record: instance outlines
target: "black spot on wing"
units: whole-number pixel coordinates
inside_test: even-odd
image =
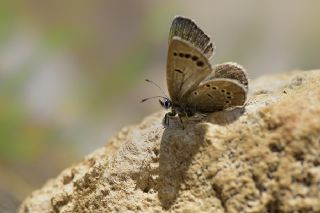
[[[203,67],[204,65],[205,64],[201,61],[199,61],[195,64],[199,67]]]
[[[180,56],[178,57],[183,58],[190,59],[195,62],[198,67],[202,67],[204,66],[204,62],[199,60],[199,57],[194,55],[192,55],[188,53],[184,53],[180,52],[180,53],[175,52],[174,51],[173,56]]]
[[[179,72],[177,73],[183,74],[183,72],[182,71],[178,69],[174,69],[174,71]]]
[[[198,57],[197,56],[193,56],[190,58],[194,61],[197,61],[198,59]]]

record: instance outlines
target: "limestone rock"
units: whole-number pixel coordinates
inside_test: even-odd
[[[171,128],[163,129],[161,122],[165,112],[158,112],[146,118],[141,124],[124,128],[107,143],[106,147],[101,148],[88,156],[81,162],[65,170],[56,178],[47,182],[42,188],[32,193],[21,205],[20,212],[108,212],[112,211],[127,212],[163,212],[167,211],[182,212],[320,212],[320,70],[313,71],[299,71],[264,77],[251,82],[251,93],[246,107],[223,112],[213,113],[201,121],[185,120],[185,130],[182,129],[177,119],[171,120]]]

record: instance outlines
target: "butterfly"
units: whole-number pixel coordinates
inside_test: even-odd
[[[170,30],[168,43],[169,43],[166,72],[168,90],[170,98],[166,96],[155,96],[161,98],[159,101],[161,106],[166,109],[171,111],[165,114],[163,121],[165,127],[169,126],[170,117],[178,116],[183,127],[182,118],[195,116],[197,114],[205,114],[220,111],[238,106],[243,106],[247,98],[248,86],[248,79],[246,71],[238,64],[231,62],[211,66],[209,59],[214,53],[215,49],[215,45],[210,41],[210,37],[203,32],[195,23],[194,21],[188,18],[180,16],[176,16],[173,21]],[[154,82],[146,80],[158,86]]]

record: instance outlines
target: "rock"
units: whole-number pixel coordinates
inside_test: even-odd
[[[166,211],[191,212],[320,212],[320,70],[313,71],[299,71],[278,75],[263,77],[251,83],[251,93],[246,106],[225,112],[213,113],[201,121],[185,120],[185,130],[182,129],[177,118],[170,121],[171,128],[163,129],[161,122],[165,112],[158,112],[146,118],[141,124],[125,128],[116,135],[103,147],[88,156],[81,162],[65,170],[56,178],[47,182],[42,188],[33,192],[21,205],[20,212],[108,212],[112,211],[127,212],[162,212]]]

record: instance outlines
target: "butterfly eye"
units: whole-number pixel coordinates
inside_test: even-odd
[[[169,100],[165,100],[164,103],[164,107],[166,108],[170,108],[171,106],[171,101]]]

